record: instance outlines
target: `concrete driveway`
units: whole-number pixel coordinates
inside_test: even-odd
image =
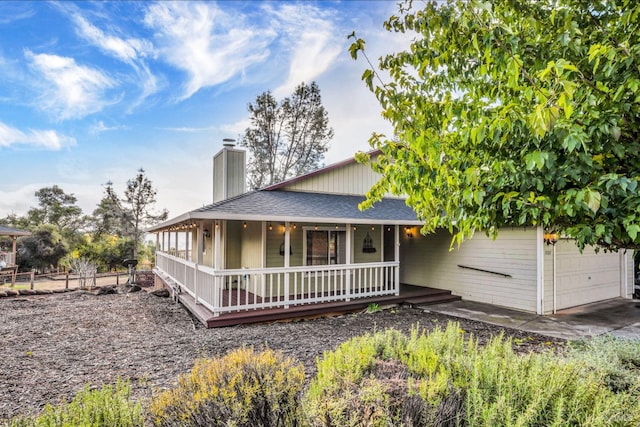
[[[498,307],[488,304],[466,301],[458,301],[421,307],[427,312],[436,312],[456,317],[475,320],[521,330],[570,340],[607,334],[618,337],[629,339],[640,339],[640,301],[620,298],[616,298],[602,302],[585,305],[560,311],[553,315],[542,316]]]

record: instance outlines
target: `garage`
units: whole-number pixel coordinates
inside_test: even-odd
[[[621,296],[621,281],[620,254],[613,252],[605,253],[601,250],[598,254],[591,248],[586,248],[582,254],[573,241],[568,239],[561,239],[556,244],[556,306],[558,310]]]

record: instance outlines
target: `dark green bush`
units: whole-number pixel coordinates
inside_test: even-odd
[[[178,385],[173,389],[160,394],[152,402],[150,406],[151,416],[157,426],[265,426],[299,426],[301,394],[304,382],[304,371],[302,366],[276,352],[269,350],[257,354],[251,349],[244,348],[232,352],[221,358],[215,359],[198,359],[190,373],[179,378]]]

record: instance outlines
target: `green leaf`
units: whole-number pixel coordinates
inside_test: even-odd
[[[596,213],[600,207],[601,195],[598,191],[587,189],[584,196],[584,200],[589,208],[593,213]]]

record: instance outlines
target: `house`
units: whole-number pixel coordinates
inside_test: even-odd
[[[415,301],[456,297],[541,314],[614,297],[630,297],[633,291],[633,265],[631,253],[596,253],[589,247],[581,254],[571,240],[563,239],[554,244],[546,243],[544,230],[534,227],[501,229],[496,241],[479,234],[458,249],[450,250],[451,237],[445,230],[426,236],[420,234],[421,223],[402,198],[388,196],[368,210],[360,211],[357,206],[378,177],[369,167],[350,159],[289,180],[254,191],[245,192],[245,151],[226,144],[214,158],[213,204],[186,213],[155,226],[148,231],[156,234],[157,251],[155,272],[157,282],[172,288],[178,298],[209,326],[238,323],[241,316],[257,317],[266,310],[284,316],[330,304],[353,305],[389,301],[405,292]],[[423,290],[427,295],[412,294]]]

